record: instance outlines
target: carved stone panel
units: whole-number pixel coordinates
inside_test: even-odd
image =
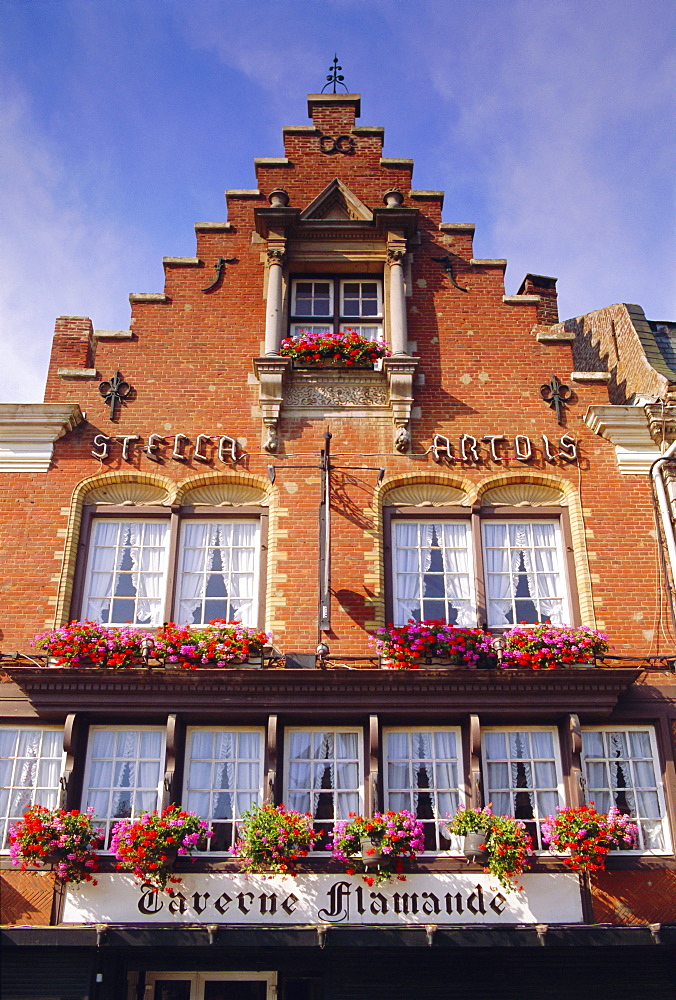
[[[377,373],[375,377],[365,377],[355,372],[334,371],[308,374],[294,373],[286,391],[284,402],[284,407],[316,407],[320,408],[335,407],[389,407],[389,397],[385,377]]]

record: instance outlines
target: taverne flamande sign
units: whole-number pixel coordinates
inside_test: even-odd
[[[406,879],[370,888],[357,876],[303,875],[293,878],[216,874],[186,875],[172,896],[140,888],[131,876],[116,874],[97,875],[98,885],[86,884],[67,890],[62,920],[66,923],[108,922],[123,923],[222,923],[251,925],[350,924],[521,924],[556,922],[575,923],[582,920],[579,880],[573,873],[522,875],[523,891],[504,892],[491,876],[472,874],[407,875]]]

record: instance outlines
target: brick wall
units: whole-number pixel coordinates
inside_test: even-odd
[[[152,300],[132,296],[131,340],[98,337],[94,358],[90,320],[68,316],[58,319],[45,399],[79,403],[88,420],[56,444],[53,468],[47,475],[1,477],[0,488],[4,493],[0,584],[4,599],[3,648],[25,648],[36,631],[54,623],[73,491],[81,480],[103,470],[161,474],[175,483],[205,473],[205,466],[189,454],[186,462],[153,461],[141,450],[150,434],[186,434],[193,444],[198,433],[235,436],[246,454],[237,468],[266,481],[268,464],[277,467],[273,501],[280,512],[275,554],[280,572],[271,589],[267,623],[283,647],[313,649],[317,612],[317,511],[319,503],[319,454],[327,425],[331,428],[333,462],[342,468],[334,476],[332,555],[332,652],[367,654],[365,628],[383,619],[382,581],[374,586],[373,550],[380,529],[375,492],[378,468],[385,467],[385,484],[409,473],[481,485],[491,476],[555,476],[563,486],[579,491],[588,558],[588,580],[597,624],[609,631],[618,652],[657,650],[656,616],[666,610],[658,575],[648,479],[618,475],[613,445],[590,432],[582,420],[589,404],[608,401],[606,387],[579,385],[562,427],[540,397],[540,387],[556,372],[563,381],[578,363],[569,344],[538,343],[532,330],[556,309],[553,280],[531,275],[525,293],[548,292],[548,304],[504,302],[504,266],[473,260],[471,228],[440,227],[442,196],[410,192],[411,165],[381,164],[382,131],[353,127],[354,106],[338,102],[314,103],[314,127],[285,130],[286,166],[258,165],[260,197],[238,192],[229,196],[230,227],[198,229],[196,253],[200,263],[166,263],[164,290]],[[408,304],[409,339],[419,357],[410,456],[393,452],[392,418],[335,416],[317,421],[282,418],[280,452],[271,458],[265,451],[252,358],[260,354],[264,333],[265,244],[255,233],[254,208],[267,205],[266,194],[283,185],[294,208],[305,208],[337,175],[371,211],[382,207],[383,192],[396,185],[405,193],[404,207],[420,209],[419,240],[413,242]],[[512,443],[501,462],[493,462],[484,446],[482,463],[436,464],[428,451],[434,434],[447,435],[456,445],[460,435],[504,434]],[[109,378],[118,368],[134,389],[112,423],[98,389],[98,378]],[[118,443],[107,461],[100,463],[90,454],[98,433],[141,436],[125,463]],[[556,441],[565,432],[579,440],[580,464],[546,461],[540,436]],[[328,154],[321,152],[320,134],[352,134],[353,152]],[[526,465],[514,457],[515,434],[528,434],[536,445],[535,458]],[[213,265],[219,256],[235,259],[214,291],[202,291],[213,281]],[[89,379],[59,378],[59,369],[94,365],[100,375]],[[434,257],[450,255],[458,291]],[[234,473],[216,461],[206,467],[226,479]]]

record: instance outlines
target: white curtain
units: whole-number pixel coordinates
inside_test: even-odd
[[[187,522],[182,527],[182,550],[179,589],[179,621],[192,622],[201,621],[205,618],[203,606],[210,577],[215,575],[221,578],[223,594],[222,601],[230,611],[226,617],[240,619],[246,624],[252,620],[258,523],[254,521],[234,522]],[[214,570],[217,552],[220,557],[220,569]]]
[[[442,555],[444,574],[444,590],[447,601],[457,613],[456,622],[458,626],[470,627],[477,623],[472,604],[472,594],[470,578],[470,557],[469,553],[470,527],[468,522],[444,522],[436,526],[437,536],[442,546]]]
[[[469,523],[463,522],[436,522],[431,521],[415,522],[404,521],[394,523],[394,569],[396,584],[396,622],[403,623],[410,618],[424,618],[425,576],[430,570],[435,537],[442,562],[444,599],[457,613],[457,625],[472,626],[475,622],[472,598],[469,545],[470,535]]]
[[[302,812],[309,812],[315,815],[319,804],[320,792],[333,792],[334,818],[347,818],[350,812],[359,812],[359,798],[358,734],[354,732],[293,732],[290,741],[289,794],[289,806]]]
[[[487,521],[483,526],[484,556],[489,606],[489,625],[506,626],[519,620],[518,608],[513,604],[521,576],[525,573],[528,595],[535,605],[539,619],[558,623],[562,622],[561,574],[557,544],[557,527],[551,522],[500,523]]]
[[[166,521],[111,521],[106,519],[98,521],[94,524],[93,543],[87,587],[86,617],[96,621],[109,621],[115,617],[112,605],[117,590],[119,573],[127,552],[131,562],[131,578],[134,594],[125,596],[132,600],[136,597],[134,623],[156,625],[161,624],[163,592],[165,577],[166,542],[168,526]]]
[[[140,623],[148,623],[154,626],[161,624],[163,595],[165,580],[165,543],[168,526],[164,521],[152,521],[142,524],[142,539],[131,549],[132,569],[132,579],[137,596],[136,620]]]
[[[103,520],[95,523],[93,535],[93,545],[87,591],[89,596],[86,605],[86,618],[95,621],[109,620],[115,575],[121,565],[124,553],[122,547],[117,547],[119,534],[123,524],[117,521]]]
[[[440,820],[456,811],[458,803],[456,743],[454,732],[416,732],[390,732],[387,737],[388,785],[388,807],[395,810],[410,809],[417,815],[421,792],[429,794],[435,819]]]

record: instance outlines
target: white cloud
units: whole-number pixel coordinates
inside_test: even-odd
[[[509,257],[508,291],[513,291],[527,270],[558,276],[562,316],[576,314],[622,300],[639,302],[653,318],[667,318],[676,311],[673,281],[674,240],[668,143],[664,128],[673,110],[674,54],[668,43],[668,10],[660,4],[552,2],[525,1],[501,6],[496,21],[475,25],[445,26],[439,17],[435,26],[440,42],[430,72],[441,99],[460,108],[454,136],[481,166],[475,181],[485,190],[488,230],[476,233],[481,255]],[[444,44],[453,45],[454,59],[449,63]],[[457,84],[459,78],[466,82],[459,94]]]
[[[130,247],[134,256],[141,252],[139,233],[124,232],[117,223],[90,211],[78,192],[77,178],[69,175],[56,152],[34,124],[29,99],[12,80],[6,80],[0,114],[0,258],[4,262],[0,290],[0,339],[2,362],[0,366],[0,401],[37,401],[41,399],[56,314],[91,315],[95,326],[106,328],[128,325],[127,281],[130,265]]]

